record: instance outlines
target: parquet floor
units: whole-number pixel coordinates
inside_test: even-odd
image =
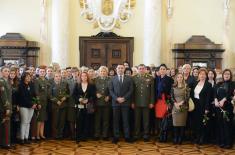
[[[74,141],[62,140],[61,141],[55,140],[49,140],[47,141],[43,141],[39,143],[34,143],[26,145],[16,145],[16,149],[7,151],[7,150],[0,149],[0,154],[3,155],[179,155],[235,155],[235,146],[231,149],[228,150],[222,149],[214,145],[206,145],[200,146],[192,144],[186,143],[182,145],[174,145],[170,142],[166,143],[150,142],[145,143],[141,141],[130,144],[124,142],[120,142],[116,145],[108,141],[93,141],[81,142],[77,145]]]

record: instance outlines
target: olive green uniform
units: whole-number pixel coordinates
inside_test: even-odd
[[[150,104],[154,104],[154,82],[153,78],[150,74],[146,74],[142,75],[139,74],[133,77],[134,85],[134,89],[133,100],[135,107],[134,112],[135,110],[135,135],[134,133],[135,138],[139,138],[140,137],[141,123],[141,119],[142,117],[143,131],[143,138],[149,138],[149,113],[150,111],[149,106]]]
[[[48,101],[49,97],[50,83],[49,84],[48,80],[44,79],[44,80],[41,78],[37,78],[34,83],[35,87],[35,92],[38,99],[39,97],[39,105],[41,105],[41,109],[37,110],[36,114],[37,116],[37,121],[43,122],[47,120],[48,119],[47,108]]]
[[[95,121],[95,136],[96,138],[100,138],[100,136],[102,134],[103,139],[108,137],[109,124],[110,120],[110,109],[111,105],[110,102],[110,98],[108,102],[105,101],[105,97],[108,96],[109,96],[109,91],[108,87],[110,80],[110,78],[108,77],[100,78],[102,77],[98,77],[93,81],[95,81],[96,91],[96,93],[98,93],[102,95],[102,97],[101,98],[97,98],[96,103]],[[102,133],[101,133],[101,129],[103,130]],[[101,126],[102,123],[102,128]]]
[[[10,146],[11,142],[11,138],[10,133],[11,129],[10,128],[10,119],[12,111],[12,88],[10,82],[5,80],[6,79],[0,78],[0,97],[0,145],[3,146]],[[10,110],[10,113],[7,117],[6,114],[6,110]]]
[[[54,138],[62,138],[63,136],[63,131],[65,123],[66,115],[66,109],[68,101],[69,95],[69,88],[67,83],[65,82],[61,82],[57,84],[54,81],[52,85],[51,86],[50,94],[51,92],[50,99],[50,100],[52,104],[52,133]],[[63,101],[59,106],[57,103],[58,101],[62,101],[61,100],[64,96],[66,99],[67,100]]]
[[[75,123],[75,100],[73,96],[73,91],[75,86],[77,82],[77,80],[76,80],[72,78],[73,79],[69,79],[68,82],[68,84],[70,92],[70,97],[69,95],[67,110],[66,115],[67,121],[74,123]]]

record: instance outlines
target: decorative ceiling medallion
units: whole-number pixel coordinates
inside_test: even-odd
[[[132,15],[132,10],[135,6],[136,4],[136,0],[79,0],[80,2],[80,7],[82,8],[81,15],[85,20],[89,22],[94,24],[94,28],[98,28],[98,27],[104,32],[109,32],[113,30],[113,28],[120,28],[120,23],[125,23],[129,20]]]

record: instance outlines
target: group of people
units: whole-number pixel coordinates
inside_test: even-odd
[[[234,120],[235,87],[231,70],[225,69],[221,74],[221,80],[216,79],[217,74],[215,70],[209,70],[197,67],[193,68],[188,64],[181,66],[177,69],[168,69],[166,65],[162,64],[157,67],[149,67],[142,64],[132,68],[125,62],[116,66],[116,68],[108,68],[105,66],[101,66],[96,70],[82,66],[81,68],[73,67],[69,67],[62,69],[58,66],[40,66],[36,68],[32,66],[27,67],[23,65],[19,67],[15,65],[1,66],[0,91],[0,145],[4,148],[9,149],[13,143],[27,144],[49,138],[58,139],[62,139],[68,136],[77,142],[83,141],[91,139],[96,140],[109,140],[112,136],[112,142],[116,144],[122,135],[126,142],[130,143],[142,139],[146,142],[155,137],[161,142],[167,142],[171,137],[174,144],[181,144],[185,140],[201,145],[205,143],[213,143],[218,145],[222,148],[231,148],[233,144],[233,118]]]

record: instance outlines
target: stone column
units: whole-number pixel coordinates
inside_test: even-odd
[[[159,65],[161,62],[160,58],[161,54],[161,26],[162,6],[162,0],[147,0],[145,1],[144,16],[144,46],[143,61],[145,65],[156,64],[154,65]]]
[[[49,51],[48,34],[48,26],[49,28],[48,21],[48,0],[41,0],[40,3],[40,14],[41,12],[40,21],[40,44],[39,61],[38,65],[44,65],[48,63],[49,62],[50,64],[50,55]]]
[[[69,0],[52,0],[52,30],[51,28],[52,34],[51,38],[52,46],[52,62],[56,62],[60,64],[61,67],[65,67],[68,66],[69,58]]]

